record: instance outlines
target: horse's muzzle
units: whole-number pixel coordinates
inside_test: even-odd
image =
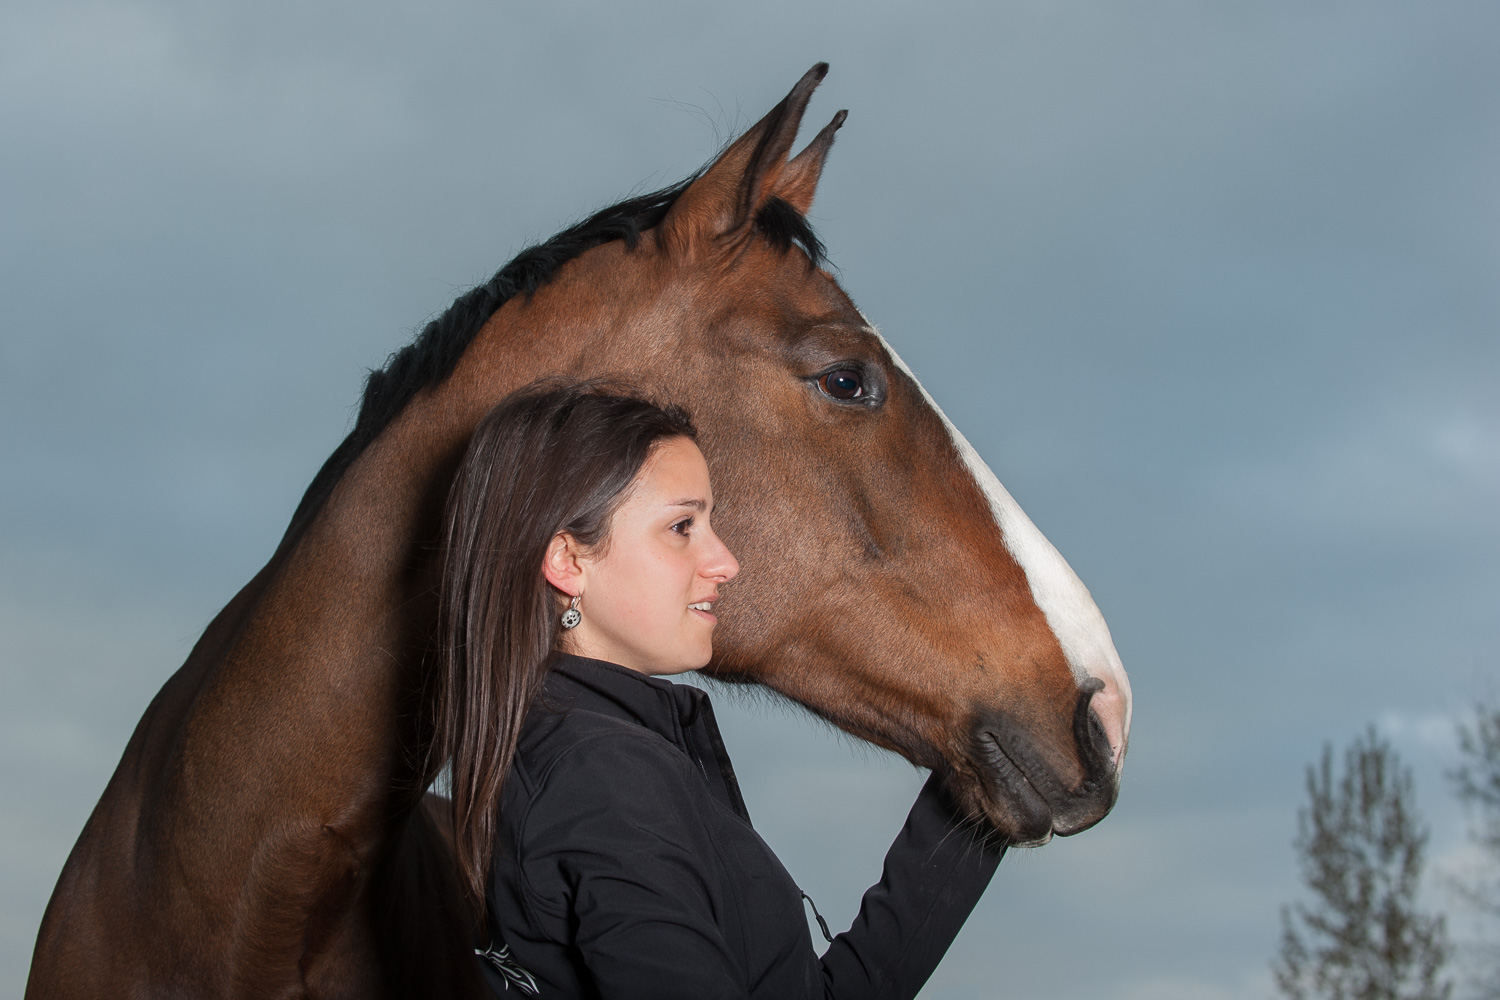
[[[1042,843],[1053,834],[1064,836],[1077,833],[1097,823],[1111,810],[1118,793],[1117,769],[1109,735],[1089,703],[1105,684],[1092,678],[1081,687],[1073,718],[1071,750],[1082,773],[1081,781],[1064,781],[1028,727],[1004,713],[988,714],[974,730],[974,760],[979,767],[992,821],[1015,844]]]

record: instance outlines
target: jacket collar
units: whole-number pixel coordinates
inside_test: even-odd
[[[722,742],[708,695],[699,688],[654,677],[608,661],[561,653],[554,661],[545,684],[544,703],[556,710],[581,709],[619,718],[642,726],[663,737],[692,759],[715,796],[747,822],[750,822],[730,760]]]
[[[552,666],[546,692],[561,703],[558,708],[580,708],[620,718],[644,726],[675,744],[682,745],[682,719],[697,713],[689,708],[689,692],[699,693],[695,689],[636,671],[608,661],[561,653]]]

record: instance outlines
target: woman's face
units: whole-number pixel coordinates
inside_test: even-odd
[[[560,536],[572,552],[575,581],[554,579],[553,550],[549,550],[547,577],[566,594],[580,593],[580,625],[564,633],[563,644],[569,652],[613,662],[650,674],[674,674],[700,668],[710,661],[718,588],[739,573],[738,562],[713,531],[710,520],[713,502],[706,461],[696,444],[683,436],[659,442],[611,519],[602,551],[584,552]]]

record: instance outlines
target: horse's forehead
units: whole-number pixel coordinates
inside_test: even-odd
[[[844,350],[850,353],[871,354],[881,351],[880,335],[871,326],[836,280],[826,272],[809,267],[804,259],[788,279],[771,284],[771,294],[749,297],[763,315],[770,318],[773,331],[781,341],[793,346],[815,340],[831,348]]]
[[[781,250],[758,242],[732,258],[687,261],[670,255],[655,272],[655,277],[669,300],[675,291],[696,300],[713,299],[723,311],[759,314],[778,317],[784,327],[805,327],[814,323],[838,323],[862,327],[868,325],[832,273],[815,265],[798,249]]]

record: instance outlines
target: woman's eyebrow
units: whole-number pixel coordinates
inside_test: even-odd
[[[667,506],[680,507],[690,507],[701,511],[707,509],[707,502],[700,498],[691,498],[676,500],[668,503]]]

